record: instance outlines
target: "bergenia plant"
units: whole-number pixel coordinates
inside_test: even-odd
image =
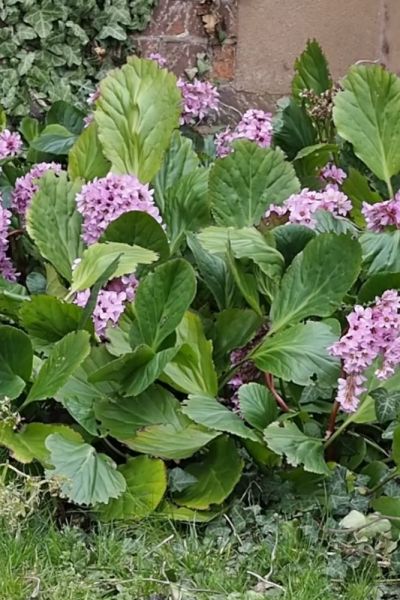
[[[249,463],[300,493],[308,484],[322,504],[331,502],[325,489],[340,470],[350,484],[362,479],[369,507],[391,518],[400,516],[400,500],[392,491],[400,466],[400,273],[398,197],[400,166],[400,79],[380,66],[354,66],[339,84],[333,82],[318,43],[312,41],[296,63],[292,97],[283,100],[275,117],[253,108],[233,127],[216,135],[216,161],[196,153],[186,128],[217,108],[218,93],[208,82],[178,82],[157,56],[149,60],[135,58],[103,79],[93,101],[93,120],[64,103],[57,103],[48,113],[44,126],[27,117],[20,126],[24,147],[17,134],[5,129],[0,133],[2,206],[0,216],[0,416],[0,442],[23,470],[35,463],[61,497],[90,508],[101,519],[140,519],[155,511],[161,517],[207,521],[223,510]]]

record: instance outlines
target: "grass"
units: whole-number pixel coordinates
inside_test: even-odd
[[[277,528],[273,522],[259,519],[257,525],[225,518],[207,527],[200,527],[149,520],[130,527],[96,525],[87,532],[76,526],[57,527],[49,516],[44,513],[22,522],[16,532],[3,523],[0,529],[0,600],[95,600],[107,598],[122,600],[254,600],[265,598],[277,598],[284,600],[377,600],[376,572],[370,565],[356,570],[354,575],[342,581],[340,570],[335,569],[336,557],[328,553],[321,538],[313,543],[300,534],[296,523],[282,523]]]

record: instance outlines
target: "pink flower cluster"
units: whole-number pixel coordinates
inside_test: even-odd
[[[155,52],[154,52],[148,55],[149,60],[152,60],[157,63],[160,68],[165,68],[167,65],[167,59],[160,54]]]
[[[366,391],[364,384],[366,380],[365,371],[378,357],[381,361],[380,367],[376,369],[375,374],[381,380],[387,379],[393,375],[396,367],[400,364],[400,297],[398,292],[394,290],[386,290],[381,297],[376,297],[374,305],[366,308],[356,305],[352,313],[347,317],[348,325],[348,331],[329,349],[332,355],[341,359],[345,376],[339,379],[337,399],[342,409],[347,412],[354,412],[359,404],[361,394]]]
[[[247,139],[256,143],[261,147],[270,147],[273,133],[272,118],[272,114],[260,110],[250,109],[243,115],[241,120],[234,129],[228,129],[216,135],[216,149],[218,157],[224,157],[232,152],[232,142],[239,139]]]
[[[8,236],[8,230],[11,223],[11,212],[3,207],[1,201],[1,196],[0,199],[0,275],[10,281],[16,281],[16,273],[11,261],[7,254],[9,245]]]
[[[56,174],[61,172],[62,168],[60,164],[54,162],[48,163],[43,162],[37,164],[27,173],[23,176],[17,178],[11,200],[13,209],[24,219],[28,208],[34,195],[38,189],[38,183],[43,174],[49,171],[53,171]]]
[[[21,152],[23,144],[20,134],[17,132],[12,132],[8,129],[4,129],[4,130],[0,132],[0,160],[15,156]]]
[[[125,309],[126,303],[133,301],[138,283],[138,281],[134,275],[130,275],[111,280],[99,293],[94,311],[92,317],[96,333],[100,338],[104,338],[106,334],[106,330],[108,326],[115,326],[118,322]],[[90,290],[84,290],[76,295],[75,302],[78,306],[85,307],[90,297]]]
[[[390,226],[400,229],[400,192],[397,192],[394,198],[386,201],[376,203],[371,205],[371,204],[364,202],[362,208],[362,213],[366,221],[367,227],[370,231],[379,232],[383,231],[386,227]]]
[[[329,185],[322,191],[313,191],[305,188],[298,194],[291,195],[281,206],[271,205],[265,214],[265,218],[274,217],[285,217],[289,223],[294,223],[303,225],[312,229],[316,226],[315,213],[319,210],[324,210],[329,212],[336,216],[346,216],[352,208],[351,202],[346,195],[337,189],[336,186]]]
[[[346,172],[338,167],[334,163],[330,163],[324,167],[321,172],[321,180],[331,185],[336,185],[338,186],[343,184],[347,177]]]
[[[183,100],[183,106],[181,120],[181,124],[188,124],[200,121],[209,115],[213,111],[218,111],[219,107],[219,93],[216,87],[207,81],[202,81],[196,78],[190,82],[180,78],[177,84],[182,94]]]
[[[153,192],[148,185],[141,184],[134,175],[118,175],[110,173],[105,178],[95,179],[83,186],[77,197],[77,209],[83,216],[83,239],[88,245],[97,241],[110,223],[126,212],[133,211],[141,211],[146,212],[161,223],[161,216],[152,196]]]

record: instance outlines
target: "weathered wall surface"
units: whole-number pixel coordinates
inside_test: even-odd
[[[223,92],[223,99],[228,106],[242,110],[246,105],[255,104],[263,108],[272,106],[277,98],[288,92],[295,59],[305,47],[307,39],[316,37],[327,54],[335,78],[343,75],[350,64],[360,60],[381,62],[400,74],[400,0],[160,0],[151,27],[137,39],[143,54],[156,50],[167,57],[171,68],[181,75],[185,69],[196,66],[197,55],[206,53],[211,63],[210,75],[221,84]]]

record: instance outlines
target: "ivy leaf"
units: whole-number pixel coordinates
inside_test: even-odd
[[[232,434],[244,439],[249,439],[256,442],[259,441],[258,436],[249,428],[244,423],[240,417],[214,398],[209,396],[197,394],[193,394],[182,404],[182,412],[196,423],[215,430]]]
[[[84,252],[81,260],[73,272],[71,292],[83,290],[91,287],[114,261],[116,261],[116,266],[114,272],[109,274],[109,279],[131,273],[135,272],[136,268],[138,264],[150,264],[156,261],[158,257],[153,251],[137,246],[113,242],[107,242],[105,243],[95,243],[90,246]]]
[[[52,21],[59,17],[54,17],[54,12],[50,10],[43,9],[43,10],[38,9],[31,12],[24,16],[24,21],[33,27],[34,30],[41,39],[47,38],[50,34],[52,30]]]
[[[44,295],[37,295],[32,297],[31,301],[24,303],[20,311],[21,324],[29,334],[34,342],[36,348],[46,348],[48,345],[58,341],[67,334],[78,329],[82,314],[82,309],[75,305],[64,302],[52,296]],[[90,332],[93,328],[91,325],[88,328]]]
[[[123,475],[116,470],[116,466],[108,456],[99,453],[89,444],[68,440],[59,434],[52,434],[45,440],[46,447],[50,452],[50,462],[54,468],[46,471],[47,477],[56,477],[61,479],[61,494],[77,504],[93,506],[99,503],[107,503],[112,498],[118,498],[126,489],[126,481]]]
[[[163,228],[151,215],[141,211],[131,211],[125,213],[109,224],[100,241],[117,242],[132,245],[137,245],[152,250],[158,254],[161,261],[169,257],[169,246],[167,238]]]
[[[299,191],[300,186],[291,164],[285,161],[282,151],[268,148],[264,149],[249,141],[239,141],[234,144],[234,152],[222,159],[218,159],[210,171],[209,186],[209,196],[213,214],[218,225],[231,226],[238,228],[258,224],[269,205],[273,203],[280,204],[293,193]]]
[[[265,386],[255,383],[250,383],[241,386],[238,393],[239,399],[240,412],[245,420],[257,429],[262,430],[277,419],[278,413],[276,402]]]
[[[177,336],[176,343],[181,346],[177,354],[168,364],[164,370],[161,379],[177,390],[187,393],[200,393],[204,392],[212,395],[216,395],[218,390],[218,378],[213,364],[212,355],[213,346],[211,341],[206,339],[200,317],[194,313],[187,311],[184,316],[176,331]]]
[[[24,404],[24,406],[32,402],[53,397],[58,391],[68,380],[81,363],[90,353],[89,333],[85,331],[77,331],[68,334],[55,344],[48,357],[43,363]]]
[[[165,493],[167,486],[167,476],[165,463],[158,459],[151,458],[147,456],[138,456],[140,457],[130,458],[125,465],[120,466],[118,470],[123,476],[126,481],[126,490],[116,499],[112,499],[104,509],[100,511],[100,515],[103,520],[122,520],[126,521],[133,520],[142,519],[151,514],[157,507],[161,501]]]
[[[233,440],[229,437],[221,436],[210,445],[207,455],[201,461],[186,466],[185,471],[197,479],[196,483],[187,487],[181,492],[174,494],[174,502],[192,509],[206,510],[215,504],[221,504],[231,493],[240,479],[243,467],[243,461],[240,457]]]
[[[395,74],[378,65],[353,66],[342,81],[344,90],[335,96],[333,116],[339,135],[352,144],[355,153],[379,179],[384,180],[390,187],[390,178],[400,172],[400,123],[397,116],[400,111],[400,80]]]
[[[33,351],[30,339],[24,332],[14,327],[6,325],[0,325],[0,398],[9,397],[7,398],[14,399],[19,397],[31,375],[33,360]]]
[[[104,26],[98,34],[97,37],[99,40],[103,40],[107,38],[111,38],[115,40],[121,41],[125,41],[127,39],[127,35],[126,30],[117,24],[114,23],[109,25]]]
[[[389,391],[383,388],[379,388],[370,392],[370,396],[374,399],[376,416],[380,424],[395,420],[400,414],[400,393],[398,392]]]
[[[55,155],[67,155],[69,150],[72,148],[77,139],[77,135],[71,132],[62,125],[55,124],[51,124],[46,126],[44,130],[31,143],[32,148],[38,151]]]
[[[97,127],[94,122],[85,128],[69,151],[68,164],[68,174],[72,180],[81,179],[86,181],[90,181],[96,178],[103,178],[110,170],[110,162],[104,156],[102,147],[98,138]]]
[[[323,444],[321,440],[307,436],[292,422],[287,421],[282,426],[278,423],[272,423],[264,430],[264,438],[267,443],[269,448],[280,456],[284,456],[289,464],[295,467],[302,465],[306,471],[326,475],[330,475],[330,471],[323,457]]]
[[[332,82],[327,61],[320,46],[316,40],[309,40],[305,50],[295,62],[295,75],[292,84],[292,91],[294,96],[301,98],[301,93],[306,90],[313,90],[317,94],[321,94],[332,86]]]
[[[328,233],[319,235],[308,243],[303,252],[296,256],[282,279],[280,288],[276,294],[271,307],[271,317],[273,325],[273,332],[291,323],[297,322],[311,315],[323,317],[329,316],[336,310],[346,293],[356,280],[361,268],[361,248],[357,241],[345,236],[340,236]]]
[[[291,381],[301,386],[311,385],[314,377],[328,385],[335,383],[339,374],[339,361],[329,355],[328,348],[339,338],[327,323],[310,321],[304,324],[299,324],[291,327],[272,336],[267,336],[263,342],[252,355],[252,359],[260,370],[270,373],[287,381]]]
[[[39,249],[42,256],[50,262],[67,281],[71,281],[72,275],[72,263],[81,255],[83,248],[81,237],[81,228],[82,218],[76,208],[76,195],[82,185],[78,182],[72,183],[68,181],[65,172],[58,175],[48,172],[40,179],[39,190],[33,198],[27,213],[27,231]]]
[[[156,268],[153,273],[148,274],[141,282],[136,293],[134,308],[136,318],[131,333],[131,341],[134,347],[141,343],[146,344],[155,350],[175,329],[181,321],[186,311],[190,306],[196,292],[196,280],[194,271],[188,262],[182,259],[174,259]]]
[[[176,187],[183,178],[197,170],[200,165],[200,161],[196,153],[193,148],[193,142],[188,138],[183,136],[179,131],[175,131],[172,136],[170,145],[165,155],[161,168],[158,172],[153,182],[156,200],[163,214],[166,204],[165,196],[169,189]]]
[[[106,157],[111,161],[113,173],[135,173],[142,183],[152,180],[161,166],[164,154],[169,146],[174,129],[178,129],[181,100],[175,77],[166,70],[158,68],[156,62],[133,58],[120,69],[111,72],[101,84],[101,96],[96,106],[95,119],[98,126],[99,137]]]
[[[23,464],[28,464],[35,460],[39,461],[44,465],[48,465],[49,458],[50,454],[45,445],[46,438],[51,434],[58,433],[68,440],[77,441],[82,441],[80,434],[66,425],[39,423],[29,423],[23,426],[18,432],[14,431],[13,427],[7,424],[3,421],[0,425],[0,445],[4,446],[10,451],[12,458]]]

